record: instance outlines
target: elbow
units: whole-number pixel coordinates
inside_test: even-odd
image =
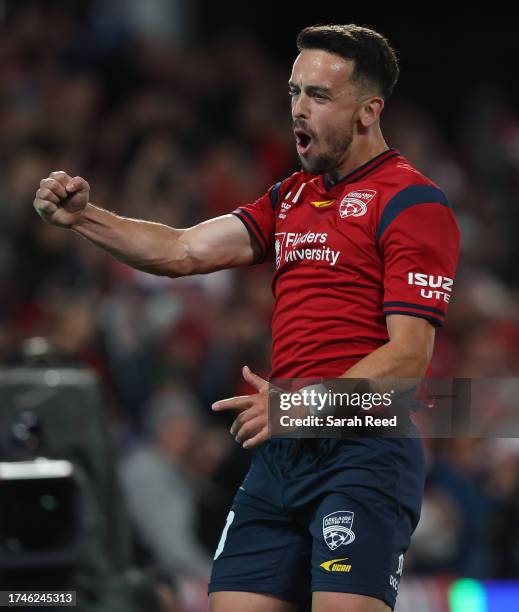
[[[182,248],[177,249],[173,258],[164,265],[164,274],[172,278],[177,278],[198,273],[196,263],[187,245],[182,245]]]
[[[191,259],[182,259],[168,264],[165,269],[164,275],[173,278],[179,278],[184,276],[188,276],[196,273],[196,269]]]
[[[192,264],[190,261],[178,260],[167,260],[147,262],[142,264],[137,264],[133,266],[144,272],[155,275],[172,278],[178,278],[189,275],[194,273]]]
[[[420,352],[416,354],[415,358],[416,370],[416,376],[420,377],[425,374],[430,364],[432,357],[432,351],[425,350]]]
[[[406,372],[406,376],[410,378],[421,377],[426,373],[432,358],[433,348],[433,343],[426,343],[414,344],[411,342],[399,342],[398,351],[403,367],[399,369]]]
[[[423,376],[426,372],[430,364],[432,357],[433,347],[426,346],[417,348],[411,353],[411,357],[410,361],[411,367],[416,372],[412,375],[419,377]]]
[[[185,239],[181,236],[177,243],[172,259],[168,264],[166,274],[173,278],[205,273],[213,271],[220,268],[214,264],[214,258],[209,246]]]

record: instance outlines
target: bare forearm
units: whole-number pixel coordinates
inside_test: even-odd
[[[230,213],[208,220],[186,229],[176,229],[157,223],[126,218],[97,207],[90,203],[90,186],[84,178],[78,176],[73,178],[63,171],[55,171],[40,182],[33,204],[36,211],[44,221],[54,226],[71,229],[126,264],[143,271],[159,275],[174,277],[213,272],[217,270],[251,264],[258,258],[260,249],[254,244],[246,228],[240,220]]]
[[[430,356],[427,350],[415,349],[404,346],[402,343],[390,341],[363,358],[341,376],[347,378],[354,378],[385,379],[414,378],[423,376],[428,366],[430,360]]]
[[[161,224],[122,217],[88,203],[82,217],[72,226],[73,230],[97,246],[102,248],[120,261],[137,269],[159,275],[180,276],[190,273],[188,251],[186,246],[179,240],[185,230],[171,228]]]
[[[402,342],[390,341],[365,357],[344,373],[341,378],[359,379],[370,380],[371,391],[381,393],[392,392],[401,393],[417,386],[424,375],[430,362],[431,354],[425,347],[413,347]]]
[[[386,319],[389,337],[389,341],[362,359],[341,376],[348,378],[385,379],[386,382],[393,380],[396,387],[403,389],[410,385],[411,379],[421,378],[425,373],[431,360],[434,346],[435,329],[427,320],[410,316],[396,315],[389,315]]]

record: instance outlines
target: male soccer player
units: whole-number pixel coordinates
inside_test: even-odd
[[[311,26],[298,33],[298,53],[289,82],[294,133],[302,170],[270,188],[263,197],[228,214],[182,230],[158,224],[124,218],[89,204],[89,185],[84,179],[56,171],[41,182],[34,204],[40,216],[54,225],[70,228],[131,266],[148,272],[175,277],[272,260],[275,264],[273,283],[275,303],[272,325],[272,377],[416,378],[424,375],[431,357],[436,327],[443,324],[458,257],[459,233],[445,194],[384,141],[379,117],[400,73],[394,52],[382,34],[356,25]],[[295,611],[311,586],[313,612],[381,612],[394,607],[405,552],[419,517],[424,481],[424,465],[421,441],[415,438],[364,438],[301,440],[267,439],[268,383],[244,367],[244,377],[258,389],[256,394],[216,402],[214,409],[236,409],[239,413],[231,429],[237,440],[255,451],[249,473],[234,500],[217,550],[209,587],[212,611],[282,612]]]

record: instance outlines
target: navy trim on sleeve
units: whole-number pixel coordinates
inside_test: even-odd
[[[377,231],[377,241],[379,241],[385,231],[398,215],[407,209],[418,204],[433,203],[438,203],[451,208],[446,196],[442,190],[436,187],[429,185],[412,185],[399,192],[389,200],[381,216]]]
[[[253,263],[260,263],[264,260],[266,256],[266,252],[263,247],[260,241],[250,226],[248,222],[244,216],[243,217],[244,211],[236,212],[235,211],[231,213],[239,219],[243,223],[249,234],[258,248],[260,253],[260,257]]]
[[[277,183],[276,183],[272,189],[270,193],[270,200],[272,208],[274,212],[278,203],[278,199],[279,191],[282,183],[281,181]]]
[[[423,314],[407,311],[383,311],[383,314],[387,316],[388,315],[397,314],[402,315],[411,316],[424,319],[428,321],[436,327],[439,327],[443,326],[443,321],[437,318],[432,315]]]
[[[390,307],[398,307],[413,308],[438,314],[442,316],[446,315],[440,310],[432,307],[410,303],[399,301],[394,301],[392,302],[383,302],[383,308]]]
[[[253,216],[249,212],[245,210],[240,208],[239,211],[248,218],[256,230],[257,233],[263,242],[263,250],[265,255],[268,250],[268,243],[263,234],[259,226]]]

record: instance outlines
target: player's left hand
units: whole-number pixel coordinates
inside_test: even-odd
[[[218,411],[232,409],[240,411],[231,427],[230,432],[235,438],[236,442],[240,443],[247,449],[256,447],[268,439],[268,415],[269,383],[251,371],[247,365],[242,370],[244,379],[259,392],[255,394],[234,397],[216,402],[211,406],[213,410]]]

